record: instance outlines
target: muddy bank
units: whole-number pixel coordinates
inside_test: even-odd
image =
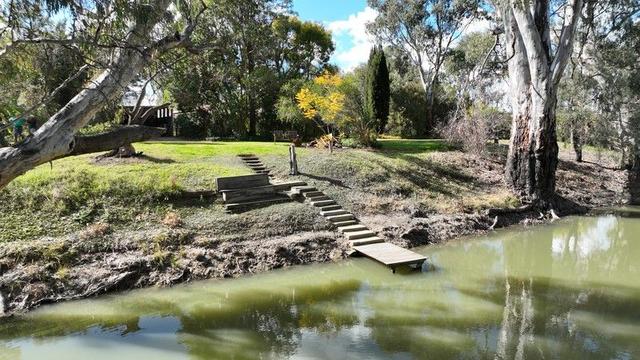
[[[112,234],[108,240],[102,237],[80,241],[73,237],[62,239],[45,239],[25,245],[14,244],[0,248],[0,290],[2,307],[0,313],[4,316],[29,310],[44,304],[99,295],[109,292],[152,286],[167,286],[178,283],[202,279],[234,277],[244,274],[260,272],[293,265],[324,262],[345,257],[347,248],[330,232],[307,232],[285,237],[234,242],[221,241],[181,230],[172,230],[153,233],[145,232],[122,234]],[[158,239],[162,250],[147,249],[148,237]]]
[[[5,316],[30,310],[44,304],[95,296],[107,293],[151,286],[168,286],[179,283],[205,279],[235,277],[289,266],[333,261],[347,258],[350,248],[339,233],[331,231],[309,231],[287,236],[230,241],[222,241],[214,236],[181,229],[164,229],[153,231],[121,232],[110,234],[105,229],[95,228],[60,239],[43,239],[23,244],[5,244],[0,247],[0,314]],[[362,221],[394,243],[408,248],[442,242],[464,235],[485,233],[491,229],[519,223],[542,223],[549,220],[533,213],[524,213],[505,217],[495,224],[495,219],[485,214],[424,215],[419,213],[397,213],[392,215],[363,217]]]

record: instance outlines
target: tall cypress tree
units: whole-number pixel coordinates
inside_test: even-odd
[[[389,73],[385,55],[382,46],[375,46],[371,51],[367,67],[365,95],[365,103],[367,114],[373,119],[375,119],[376,129],[380,133],[384,131],[388,119],[390,100],[390,86]]]

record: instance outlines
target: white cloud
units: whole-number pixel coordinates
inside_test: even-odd
[[[377,11],[367,6],[364,10],[351,15],[345,20],[341,20],[330,22],[327,27],[331,31],[336,42],[336,51],[334,55],[334,60],[343,70],[350,71],[360,64],[367,61],[371,49],[374,44],[374,37],[366,33],[366,24],[374,20],[378,15]]]
[[[485,19],[476,19],[472,21],[471,21],[468,26],[464,29],[463,35],[465,35],[478,32],[485,32],[489,31],[492,27],[494,23],[492,21]]]

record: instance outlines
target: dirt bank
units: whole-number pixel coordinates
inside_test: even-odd
[[[110,292],[150,286],[169,286],[176,283],[202,279],[232,277],[294,265],[333,261],[345,258],[348,252],[347,244],[311,206],[296,203],[282,204],[233,216],[223,216],[219,202],[201,207],[183,218],[158,219],[134,228],[112,230],[108,224],[94,224],[83,230],[59,237],[46,237],[31,241],[0,244],[0,315],[9,315],[26,311],[47,303],[93,296]],[[311,162],[301,164],[308,174],[300,177],[324,191],[358,216],[361,221],[393,242],[408,247],[439,243],[459,236],[487,232],[493,226],[502,227],[520,223],[531,224],[546,222],[551,219],[536,212],[497,215],[488,215],[485,208],[474,208],[476,199],[454,196],[457,186],[468,186],[475,196],[485,199],[482,204],[491,204],[491,196],[501,197],[509,192],[502,181],[503,153],[497,152],[481,158],[458,152],[435,153],[427,159],[409,159],[409,166],[416,166],[415,172],[394,171],[408,180],[406,185],[394,178],[371,181],[369,177],[359,178],[350,173],[333,172],[328,176],[319,170],[314,171]],[[561,215],[587,211],[591,208],[628,203],[635,185],[630,185],[628,172],[613,169],[609,159],[588,153],[586,163],[574,163],[567,152],[562,152],[558,178],[558,193],[575,205],[562,210]],[[443,194],[426,199],[415,192],[422,186],[431,186]],[[285,178],[286,167],[273,160],[274,172]],[[415,177],[425,166],[430,166],[427,179]],[[435,201],[450,201],[444,207]]]

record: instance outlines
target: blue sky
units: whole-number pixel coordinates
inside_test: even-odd
[[[336,48],[332,61],[344,70],[350,70],[359,64],[367,61],[370,49],[374,41],[372,37],[366,34],[365,29],[366,23],[373,20],[377,13],[366,5],[366,0],[293,0],[293,8],[303,20],[315,21],[325,25],[332,33]]]

